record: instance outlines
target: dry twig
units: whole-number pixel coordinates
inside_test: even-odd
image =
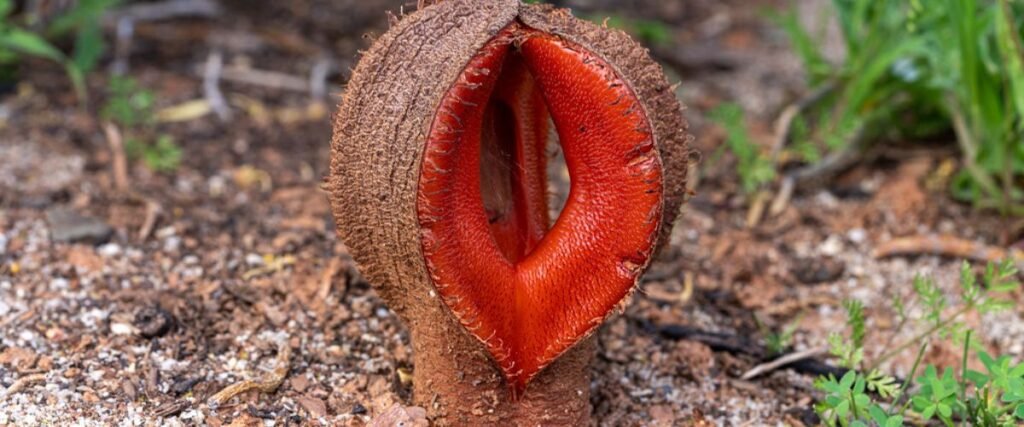
[[[975,261],[988,262],[997,262],[1010,259],[1019,265],[1024,265],[1024,251],[1015,249],[1007,250],[1001,247],[991,246],[949,235],[921,235],[894,239],[879,245],[874,254],[875,258],[881,258],[893,256],[927,254],[967,259]]]
[[[223,67],[220,73],[220,77],[224,80],[236,83],[247,84],[279,90],[287,90],[299,92],[309,92],[311,89],[309,79],[280,72],[264,70],[235,66]]]
[[[153,199],[146,198],[142,198],[146,208],[144,221],[139,231],[139,241],[145,241],[151,233],[155,226],[158,217],[162,209],[161,205]]]
[[[290,369],[290,362],[291,348],[286,340],[280,345],[274,370],[264,377],[257,380],[246,380],[226,387],[214,395],[208,400],[211,407],[215,408],[222,405],[236,396],[246,392],[255,390],[264,393],[272,393],[280,386]]]
[[[218,51],[214,51],[209,54],[203,73],[203,88],[204,96],[212,109],[222,121],[227,122],[232,116],[230,108],[221,91],[219,85],[223,70],[223,54]]]
[[[46,375],[42,373],[27,375],[17,380],[0,395],[0,401],[6,400],[6,398],[21,391],[33,383],[45,381]]]
[[[796,118],[802,113],[815,105],[835,90],[835,83],[830,81],[825,83],[797,102],[787,107],[783,110],[775,124],[774,137],[771,152],[771,157],[773,161],[777,160],[783,149],[789,142],[792,135],[792,128]]]
[[[125,192],[129,189],[128,178],[128,169],[122,136],[118,128],[112,122],[103,122],[103,129],[112,153],[112,170],[114,181],[115,189],[120,192]]]
[[[843,149],[830,152],[821,161],[796,169],[782,177],[782,185],[771,204],[770,212],[775,215],[785,210],[794,192],[799,189],[824,185],[843,172],[856,164],[863,159],[871,147],[872,142],[865,134],[865,127],[861,126]]]
[[[753,198],[748,209],[746,220],[746,227],[751,229],[757,227],[763,217],[767,205],[772,194],[766,190],[761,190],[756,193]]]
[[[310,76],[309,87],[311,95],[316,101],[325,100],[328,94],[327,81],[328,77],[333,67],[332,61],[328,58],[321,58],[315,63],[310,72]]]
[[[817,357],[828,352],[828,347],[822,346],[820,347],[810,348],[805,350],[784,355],[772,361],[760,364],[749,370],[741,376],[741,380],[749,380],[766,373],[770,372],[798,361]]]
[[[111,73],[115,75],[124,75],[129,70],[129,59],[135,31],[135,22],[130,16],[124,16],[117,19],[116,30],[116,38],[114,50],[114,58],[110,66]]]

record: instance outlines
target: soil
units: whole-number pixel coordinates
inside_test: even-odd
[[[177,108],[204,97],[202,70],[212,52],[221,52],[227,70],[269,70],[305,81],[325,58],[332,63],[326,99],[259,74],[255,84],[231,79],[219,85],[233,112],[229,120],[210,114],[155,125],[158,132],[171,135],[183,151],[181,166],[172,173],[153,172],[140,162],[130,162],[126,188],[118,188],[116,161],[100,115],[110,74],[103,70],[89,77],[89,106],[81,108],[59,67],[38,60],[24,63],[18,84],[0,96],[0,387],[0,425],[365,425],[373,421],[422,423],[423,411],[409,407],[413,367],[407,330],[361,277],[337,237],[321,182],[327,171],[330,134],[329,116],[359,51],[387,27],[387,12],[416,7],[396,0],[230,1],[215,18],[189,17],[138,24],[127,60],[128,74],[155,92],[157,109]],[[781,213],[747,226],[749,198],[740,190],[734,158],[721,150],[725,132],[705,119],[706,112],[723,102],[737,102],[746,110],[756,141],[770,144],[774,117],[806,91],[799,64],[763,11],[790,2],[748,1],[566,0],[579,14],[658,18],[670,24],[674,43],[653,49],[672,69],[703,159],[695,178],[697,186],[666,246],[622,314],[614,317],[597,333],[598,351],[591,387],[595,423],[603,426],[816,424],[814,376],[783,368],[747,381],[739,378],[760,359],[697,339],[675,339],[665,327],[689,327],[762,349],[767,332],[795,324],[794,351],[822,346],[830,333],[844,330],[843,299],[863,300],[869,319],[867,359],[878,356],[892,342],[910,339],[918,330],[898,327],[891,300],[911,295],[914,275],[928,274],[955,299],[961,260],[929,255],[876,259],[874,251],[899,236],[944,234],[999,247],[1019,246],[1023,223],[956,203],[944,191],[957,155],[953,146],[889,145],[823,188],[799,192]],[[1009,312],[965,319],[991,351],[1024,358],[1024,303]],[[247,379],[268,380],[266,390],[251,390],[217,405],[210,399],[223,388]],[[924,361],[947,366],[958,362],[958,349],[942,343],[931,346]],[[888,373],[906,377],[914,355],[912,350],[881,365]]]

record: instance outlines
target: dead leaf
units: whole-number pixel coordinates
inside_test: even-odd
[[[206,99],[197,99],[184,102],[180,104],[165,108],[157,112],[155,116],[157,122],[166,123],[184,122],[197,119],[207,115],[212,112],[212,108]]]

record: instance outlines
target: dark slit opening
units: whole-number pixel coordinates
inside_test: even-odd
[[[481,145],[480,173],[482,202],[490,225],[491,233],[504,256],[513,263],[525,258],[538,244],[550,226],[548,166],[548,149],[551,130],[550,117],[539,89],[522,60],[515,52],[510,52],[502,68],[493,92],[487,104],[480,137]]]

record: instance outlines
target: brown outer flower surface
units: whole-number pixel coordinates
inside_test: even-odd
[[[447,0],[405,17],[378,40],[362,58],[348,86],[335,123],[328,188],[339,233],[368,280],[410,329],[414,355],[414,403],[424,407],[437,425],[586,425],[589,418],[589,367],[594,351],[593,338],[584,338],[533,379],[525,395],[513,402],[501,373],[483,345],[460,325],[437,295],[426,268],[420,240],[416,198],[425,140],[440,101],[475,53],[504,28],[517,20],[528,27],[553,34],[586,48],[612,64],[641,100],[651,123],[664,170],[664,201],[662,235],[667,234],[684,198],[688,155],[686,125],[675,97],[659,66],[649,58],[646,51],[623,33],[573,18],[568,12],[545,6],[519,4],[519,0]]]

